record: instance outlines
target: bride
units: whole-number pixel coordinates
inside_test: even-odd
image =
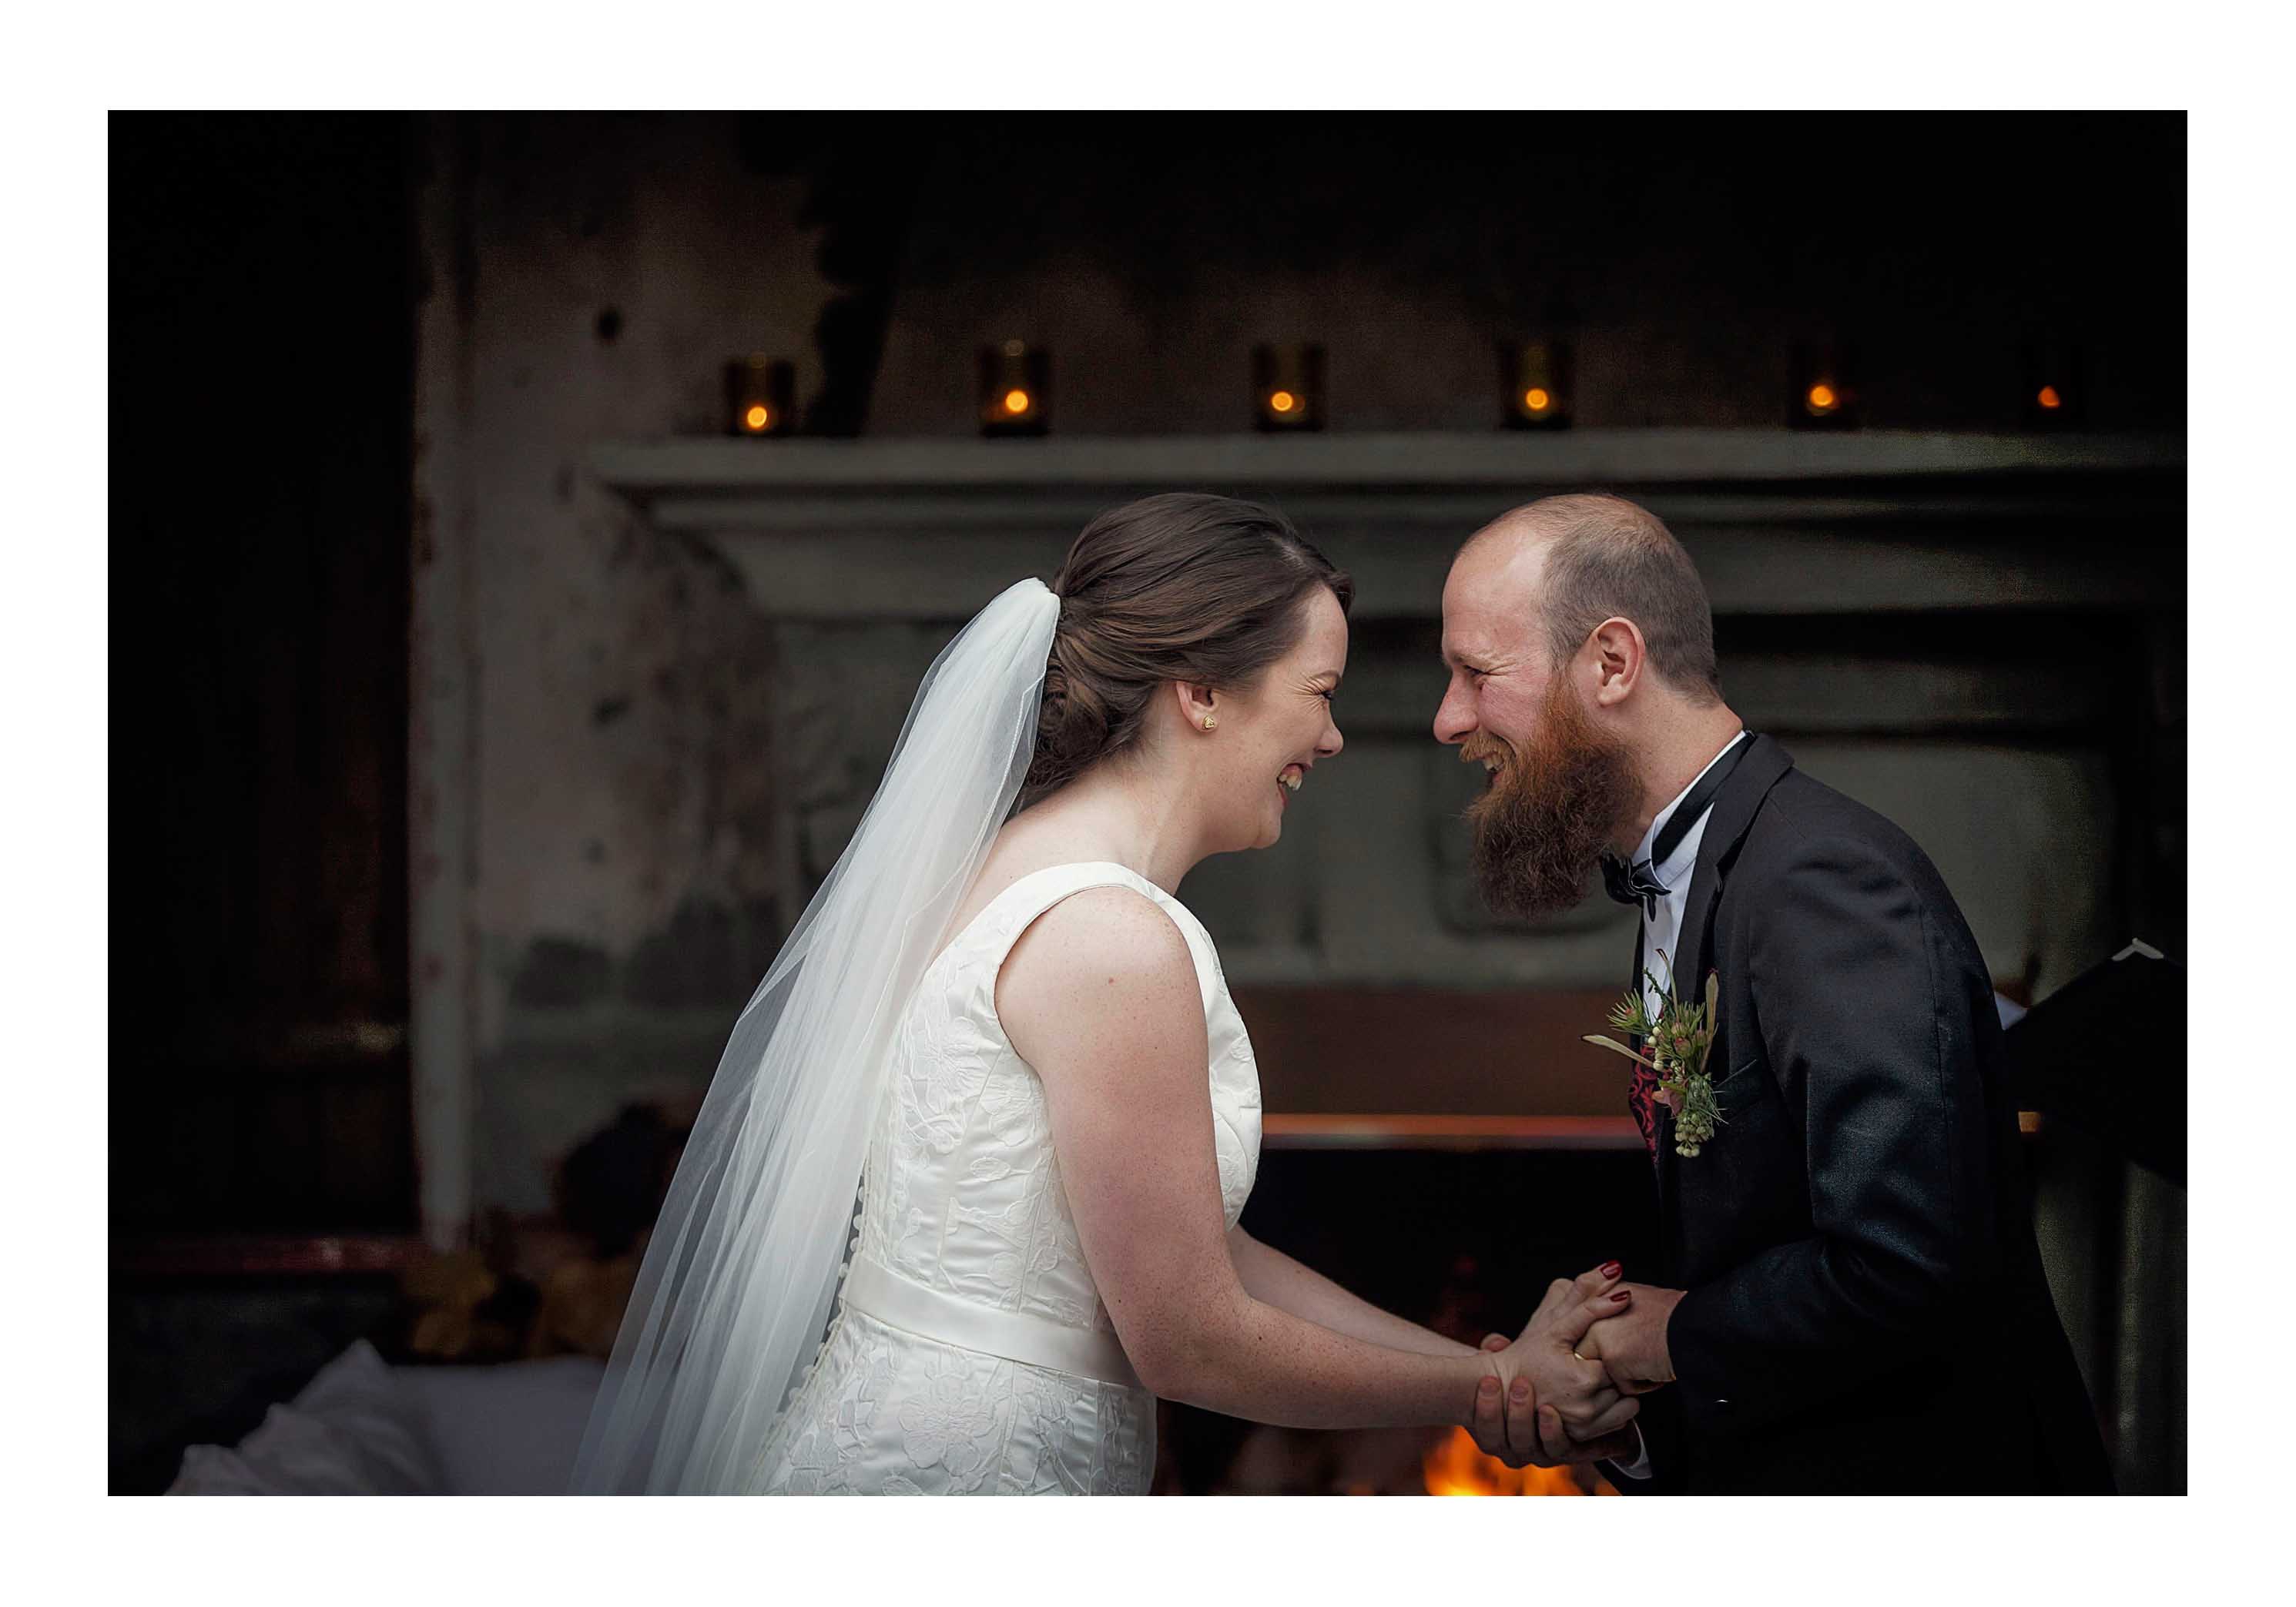
[[[1241,1230],[1260,1137],[1257,1070],[1210,936],[1173,890],[1209,855],[1271,846],[1314,767],[1342,751],[1331,706],[1345,668],[1351,583],[1275,512],[1218,496],[1165,494],[1103,512],[1080,534],[1051,586],[1024,579],[976,616],[930,670],[869,813],[735,1027],[655,1231],[576,1469],[577,1489],[668,1492],[1145,1494],[1153,1468],[1157,1396],[1273,1424],[1315,1428],[1472,1423],[1506,1392],[1508,1431],[1614,1446],[1636,1406],[1571,1349],[1595,1319],[1624,1308],[1616,1265],[1553,1287],[1519,1340],[1474,1349],[1369,1305]]]

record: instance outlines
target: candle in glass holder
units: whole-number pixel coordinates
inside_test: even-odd
[[[794,426],[794,373],[791,362],[769,358],[762,353],[727,363],[726,373],[727,432],[734,436],[764,438],[787,434]]]
[[[1560,341],[1543,340],[1528,342],[1501,342],[1499,352],[1503,420],[1508,427],[1518,429],[1563,429],[1570,423],[1570,350]]]
[[[2082,422],[2087,393],[2083,354],[2076,348],[2057,341],[2029,345],[2025,351],[2023,405],[2025,422],[2029,429],[2046,430],[2074,428]]]
[[[1846,348],[1828,343],[1812,342],[1796,345],[1793,355],[1793,390],[1789,405],[1789,422],[1794,428],[1808,430],[1841,430],[1857,428],[1857,391],[1851,355]]]
[[[979,418],[983,434],[990,437],[1045,435],[1049,427],[1049,352],[1018,340],[1010,340],[980,348]]]
[[[1324,425],[1324,348],[1315,343],[1259,344],[1253,352],[1253,406],[1256,428],[1263,431],[1320,430]]]

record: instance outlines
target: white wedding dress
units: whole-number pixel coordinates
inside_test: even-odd
[[[1155,1469],[1155,1399],[1134,1377],[1085,1261],[1060,1177],[1043,1086],[1005,1037],[993,1002],[998,971],[1021,932],[1054,903],[1090,887],[1128,887],[1164,908],[1184,934],[1195,962],[1207,1026],[1208,1080],[1226,1224],[1235,1226],[1257,1175],[1261,1104],[1251,1044],[1229,996],[1210,937],[1183,904],[1126,867],[1096,863],[1055,866],[1023,877],[992,900],[928,968],[896,1035],[887,1091],[867,1157],[852,1262],[819,1356],[766,1447],[750,1488],[773,1494],[1145,1494]]]

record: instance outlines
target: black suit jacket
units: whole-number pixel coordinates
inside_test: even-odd
[[[2047,1291],[2033,1232],[1990,978],[1959,910],[1929,858],[1888,819],[1800,774],[1779,743],[1758,735],[1714,802],[1694,864],[1674,973],[1685,997],[1718,972],[1719,1028],[1709,1061],[1723,1123],[1693,1159],[1677,1158],[1663,1110],[1655,1158],[1668,1285],[1686,1290],[1668,1326],[1677,1384],[1643,1399],[1658,1492],[2111,1491],[2112,1482],[2094,1415]]]

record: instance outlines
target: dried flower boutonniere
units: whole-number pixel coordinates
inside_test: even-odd
[[[1678,1156],[1693,1159],[1721,1121],[1705,1063],[1718,1024],[1718,975],[1709,972],[1702,1002],[1684,1003],[1674,996],[1670,978],[1662,985],[1654,974],[1645,973],[1660,1003],[1653,1014],[1642,990],[1630,988],[1609,1014],[1612,1028],[1643,1042],[1646,1054],[1604,1035],[1587,1035],[1584,1041],[1624,1055],[1654,1073],[1659,1084],[1650,1097],[1673,1111],[1676,1150]]]

